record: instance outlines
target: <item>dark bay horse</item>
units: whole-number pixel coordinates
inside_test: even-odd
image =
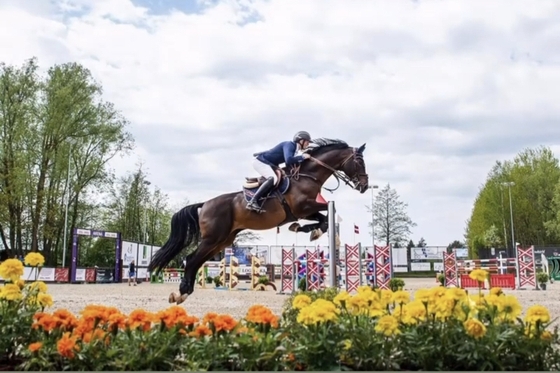
[[[358,148],[351,147],[343,141],[322,138],[313,140],[307,152],[311,157],[297,166],[279,170],[280,176],[278,184],[261,204],[264,211],[259,212],[246,210],[246,200],[264,179],[248,179],[242,191],[220,195],[205,202],[189,205],[174,214],[171,221],[171,231],[169,239],[156,253],[149,264],[148,271],[160,271],[185,248],[198,243],[198,248],[187,256],[183,279],[179,288],[180,294],[170,293],[169,302],[179,304],[185,301],[194,290],[197,272],[202,265],[234,242],[235,236],[245,229],[258,230],[265,230],[293,222],[289,229],[296,232],[311,232],[311,240],[319,238],[328,228],[327,217],[319,212],[328,210],[328,205],[320,196],[320,191],[327,179],[333,175],[363,194],[368,188],[368,177],[363,156],[365,144]],[[303,227],[296,223],[300,218],[318,222]]]

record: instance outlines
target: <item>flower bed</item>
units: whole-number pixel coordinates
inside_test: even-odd
[[[418,290],[412,298],[408,292],[400,290],[394,292],[363,287],[354,295],[332,289],[313,293],[301,292],[288,299],[281,316],[274,315],[267,307],[252,305],[244,318],[237,320],[229,315],[210,313],[201,318],[189,314],[183,307],[172,306],[155,314],[139,309],[125,315],[116,308],[90,304],[76,316],[65,310],[45,311],[53,303],[43,282],[26,284],[20,280],[21,262],[9,259],[0,265],[0,276],[11,281],[0,290],[2,362],[11,369],[40,370],[338,370],[504,370],[559,370],[558,330],[548,330],[551,321],[547,308],[537,305],[528,308],[521,319],[522,309],[516,298],[496,288],[470,295],[461,289],[440,287]],[[34,257],[26,257],[26,264],[32,262],[39,268],[42,263],[37,253]],[[473,279],[479,281],[486,275],[482,272],[474,272]]]

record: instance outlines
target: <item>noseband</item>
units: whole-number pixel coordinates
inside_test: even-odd
[[[340,187],[340,180],[344,180],[345,184],[357,190],[360,184],[359,178],[363,177],[368,175],[358,172],[359,163],[360,161],[364,162],[362,153],[358,153],[354,147],[353,152],[347,157],[343,161],[340,166],[341,168],[352,159],[354,166],[355,170],[354,174],[352,178],[348,177],[344,172],[337,170],[316,158],[312,157],[308,158],[333,172],[333,174],[337,180],[338,184],[336,188],[332,189],[323,186],[324,189],[332,193],[333,192]]]

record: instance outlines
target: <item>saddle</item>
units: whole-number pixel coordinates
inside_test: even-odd
[[[245,182],[243,186],[246,188],[250,189],[257,188],[261,185],[266,181],[265,177],[259,176],[261,177],[245,177]],[[277,176],[277,183],[275,184],[273,189],[277,187],[283,180],[286,176],[284,175],[280,169],[275,169],[275,172]]]

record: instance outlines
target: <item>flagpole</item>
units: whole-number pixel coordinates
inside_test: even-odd
[[[280,228],[278,226],[277,229],[276,233],[275,242],[276,246],[278,246],[278,236]]]

